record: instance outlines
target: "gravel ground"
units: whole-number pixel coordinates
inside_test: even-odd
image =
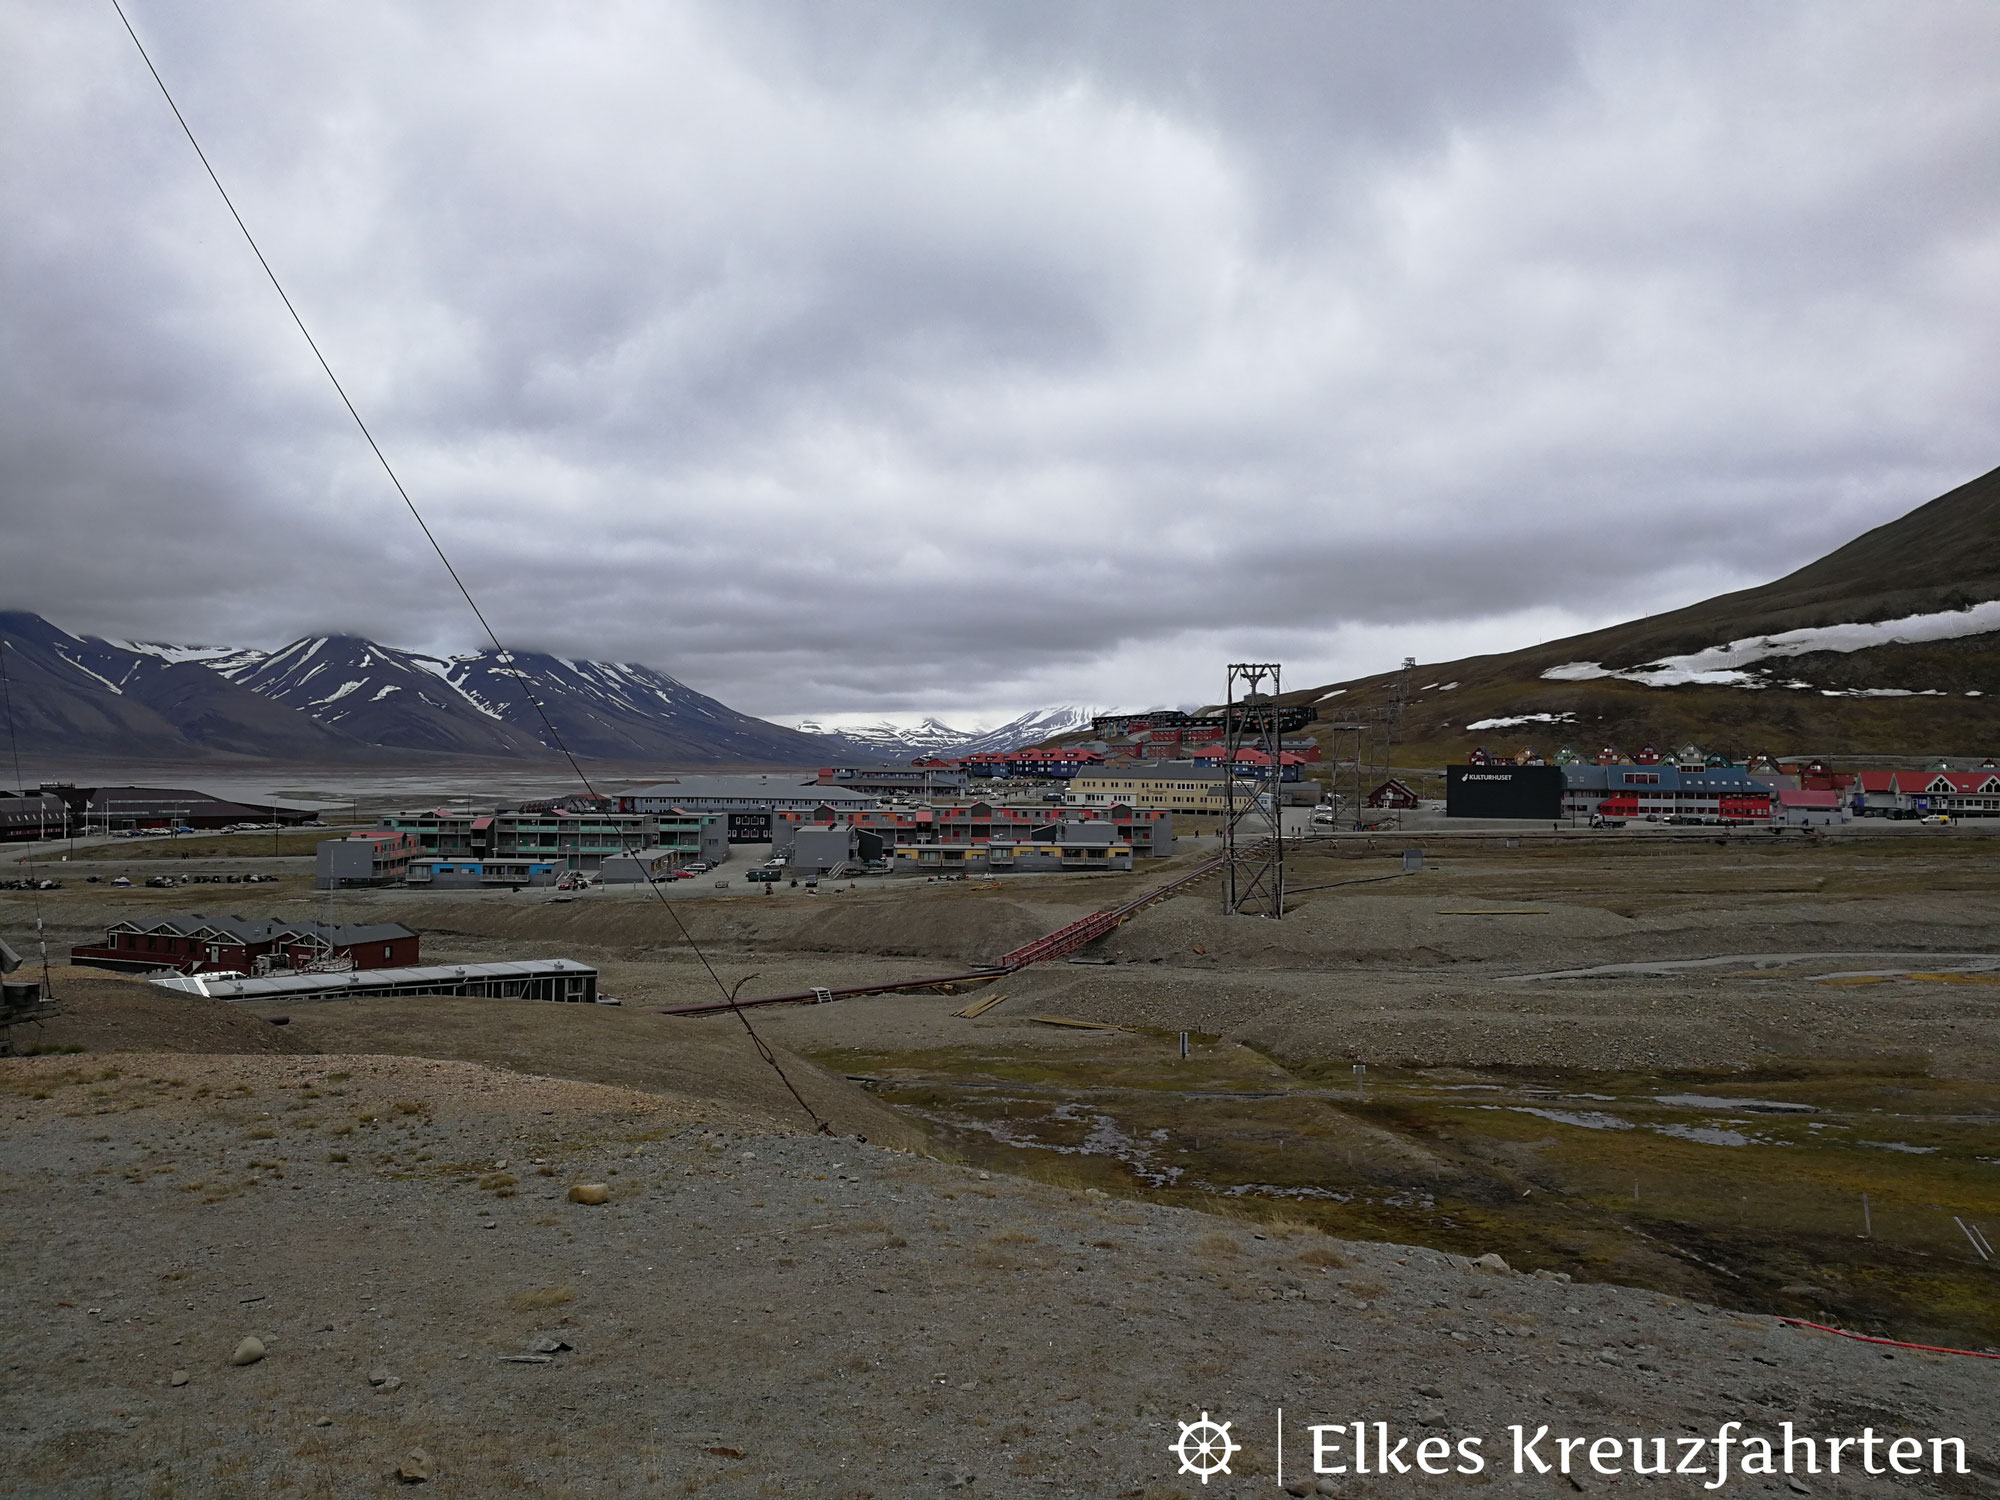
[[[1595,1474],[1514,1477],[1506,1425],[1549,1426],[1555,1436],[1711,1436],[1728,1419],[1765,1433],[1786,1419],[1820,1435],[1965,1436],[1974,1469],[1991,1472],[1995,1365],[1874,1347],[1645,1293],[1493,1271],[1433,1251],[1355,1245],[1007,1180],[851,1141],[788,1134],[715,1105],[406,1058],[125,1056],[0,1063],[0,1270],[10,1291],[0,1337],[8,1378],[0,1487],[33,1496],[350,1495],[394,1487],[397,1466],[446,1495],[1172,1496],[1274,1494],[1274,1412],[1287,1411],[1289,1474],[1307,1462],[1306,1424],[1382,1420],[1397,1437],[1483,1437],[1487,1472],[1423,1482],[1493,1494],[1575,1493],[1612,1482]],[[1199,1486],[1166,1450],[1204,1409],[1245,1445],[1228,1476]],[[1755,1493],[1880,1494],[1887,1481],[1824,1475],[1731,1482]],[[1909,1493],[1992,1494],[1984,1477],[1896,1480]],[[1414,1478],[1342,1482],[1342,1494],[1410,1494]],[[608,1183],[608,1205],[567,1202],[574,1181]],[[255,1336],[266,1357],[232,1365],[240,1340]]]
[[[917,1050],[962,1045],[1097,1049],[1103,1033],[1059,1031],[1027,1022],[1032,1015],[1057,1015],[1115,1025],[1210,1033],[1290,1060],[1343,1059],[1379,1066],[1729,1072],[1783,1058],[1922,1058],[1938,1077],[2000,1080],[2000,986],[1903,980],[1860,986],[1815,983],[1808,975],[1786,971],[1611,977],[1534,983],[1453,972],[1231,973],[1153,963],[1047,965],[996,981],[977,994],[1006,997],[974,1021],[952,1016],[972,995],[862,997],[827,1007],[783,1007],[755,1013],[756,1023],[773,1041],[795,1049]]]

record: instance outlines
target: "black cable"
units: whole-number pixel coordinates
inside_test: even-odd
[[[1360,877],[1307,887],[1290,888],[1286,892],[1287,896],[1325,890],[1360,883],[1371,883],[1399,879],[1409,872],[1397,871],[1389,874],[1372,877]]]
[[[0,637],[0,704],[6,711],[15,788],[25,795],[25,785],[22,779],[15,715],[11,703],[11,686],[6,663],[6,654],[10,643]],[[32,845],[23,863],[29,868],[29,880],[33,898],[37,941],[42,970],[43,994],[53,1000],[52,976],[49,961],[39,879],[35,869]],[[70,815],[65,804],[65,822]]]
[[[284,306],[395,489],[491,642],[504,674],[512,677],[556,748],[593,800],[600,796],[567,746],[522,672],[518,668],[407,491],[325,357],[234,204],[118,1],[111,0],[113,7],[206,172]],[[770,1048],[755,1031],[677,911],[642,863],[641,875],[671,917],[685,942],[729,1003],[761,1058],[770,1065],[819,1132],[832,1134],[830,1125],[807,1103],[787,1075]]]

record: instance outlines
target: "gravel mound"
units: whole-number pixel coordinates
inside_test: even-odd
[[[18,1027],[12,1040],[17,1049],[81,1048],[88,1052],[142,1052],[277,1054],[306,1052],[312,1048],[289,1031],[224,1000],[166,992],[140,977],[84,968],[56,968],[51,975],[60,1014],[39,1026]]]

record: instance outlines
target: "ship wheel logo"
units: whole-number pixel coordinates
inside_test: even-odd
[[[1168,1449],[1180,1459],[1182,1474],[1193,1473],[1199,1475],[1204,1486],[1213,1474],[1229,1474],[1229,1460],[1241,1448],[1229,1436],[1230,1424],[1212,1422],[1204,1410],[1196,1423],[1181,1423],[1180,1439]]]

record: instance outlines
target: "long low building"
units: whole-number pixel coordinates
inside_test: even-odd
[[[1774,776],[1757,777],[1737,766],[1695,767],[1662,764],[1570,765],[1559,768],[1563,779],[1563,812],[1570,816],[1600,815],[1620,819],[1694,818],[1704,822],[1735,823],[1768,823],[1774,816]],[[1482,767],[1488,774],[1508,767]]]
[[[596,968],[566,959],[404,967],[342,974],[302,974],[232,979],[209,978],[199,975],[155,977],[151,982],[162,989],[248,1003],[313,1003],[368,998],[443,996],[591,1003],[598,1000]]]
[[[893,850],[893,869],[896,874],[946,874],[1068,871],[1129,871],[1134,867],[1131,844],[1115,841],[1052,844],[999,842],[979,844],[911,845]]]
[[[569,870],[596,870],[605,857],[658,847],[677,848],[687,861],[723,862],[727,857],[727,833],[721,816],[714,813],[681,810],[653,815],[598,811],[496,809],[487,815],[464,810],[437,809],[386,814],[379,820],[383,829],[412,835],[425,855],[478,862],[547,862]]]
[[[1173,853],[1173,814],[1167,809],[1134,808],[1124,803],[1085,807],[1061,804],[976,801],[966,804],[908,808],[885,808],[854,813],[847,819],[855,829],[877,834],[888,847],[930,844],[1048,844],[1065,842],[1068,825],[1102,822],[1112,829],[1116,840],[1129,844],[1137,857],[1167,857]],[[784,853],[793,835],[791,827],[827,820],[794,817],[778,820],[773,836],[774,853]]]
[[[69,811],[63,800],[50,793],[9,792],[0,790],[0,840],[35,841],[62,837],[68,830]]]
[[[714,775],[687,777],[621,792],[615,797],[619,811],[668,819],[678,813],[711,813],[723,816],[726,843],[767,843],[773,838],[773,817],[784,814],[804,814],[813,821],[880,806],[878,797],[846,788],[819,785],[803,778],[778,775]],[[704,854],[711,864],[721,861]]]
[[[1957,817],[2000,817],[2000,771],[1989,766],[1973,771],[1894,771],[1861,773],[1853,802],[1856,813],[1871,817],[1910,818],[1941,814]]]
[[[217,829],[243,823],[300,825],[317,821],[320,807],[281,801],[238,802],[191,789],[136,786],[79,787],[66,783],[44,783],[39,790],[62,800],[78,833],[173,828]]]
[[[428,856],[410,860],[404,880],[408,888],[444,890],[554,886],[569,870],[569,863],[546,859],[474,859],[461,856],[436,857]],[[625,856],[613,854],[604,856],[601,868],[609,866]]]
[[[964,795],[968,778],[962,770],[939,769],[932,765],[905,765],[901,766],[838,766],[819,769],[817,784],[823,788],[842,789],[878,797],[918,797],[926,799],[941,795]]]
[[[1227,809],[1227,773],[1217,767],[1199,767],[1188,760],[1137,764],[1111,764],[1080,769],[1071,780],[1069,801],[1081,807],[1107,807],[1117,803],[1135,809],[1160,809],[1176,812],[1223,815]],[[1245,802],[1256,793],[1247,786],[1241,794]]]

